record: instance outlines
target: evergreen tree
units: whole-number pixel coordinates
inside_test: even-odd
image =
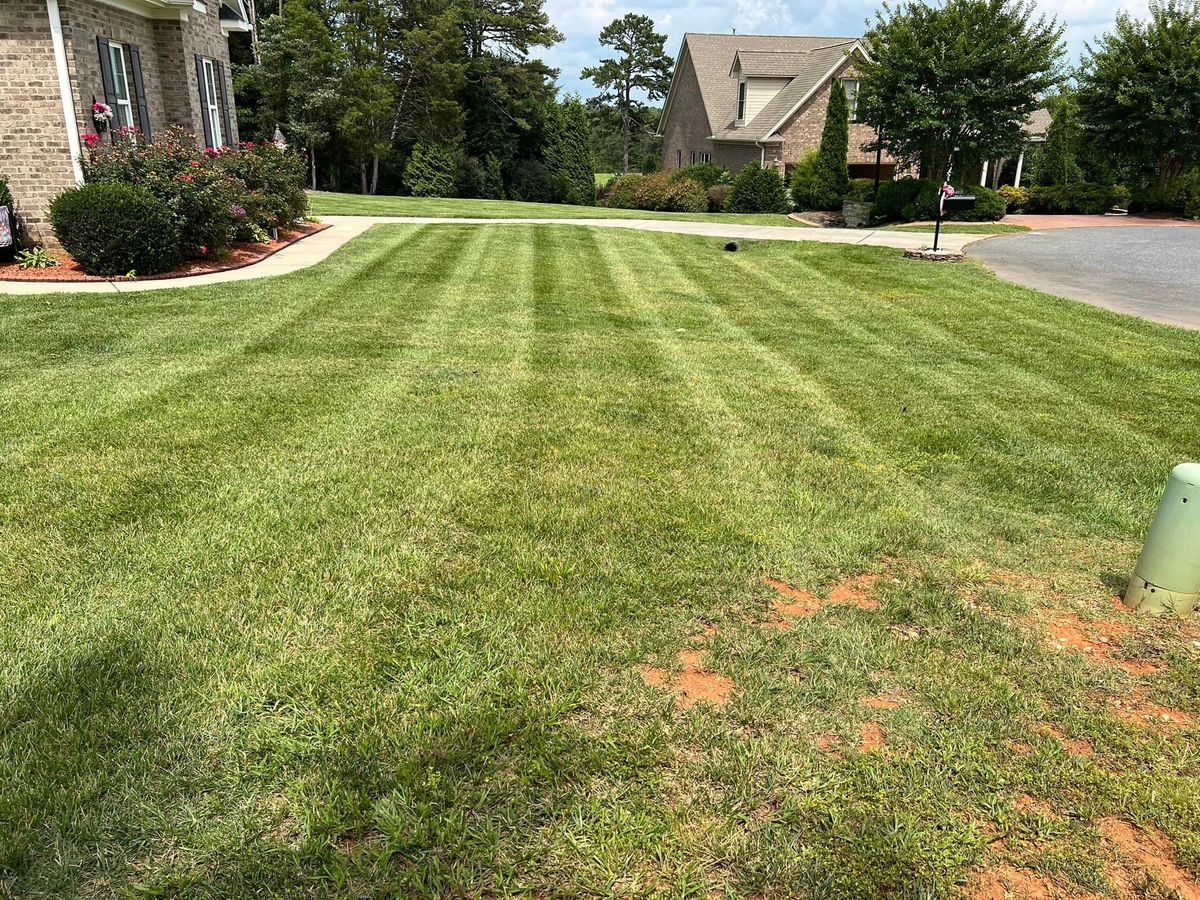
[[[1045,140],[1037,159],[1033,180],[1036,185],[1065,185],[1083,181],[1083,174],[1077,159],[1077,153],[1080,141],[1080,129],[1077,118],[1077,105],[1071,96],[1059,96],[1052,105],[1051,121]]]
[[[813,209],[830,210],[838,208],[849,190],[848,157],[849,135],[849,110],[847,97],[840,80],[835,80],[832,85],[812,182],[812,192],[809,201]]]
[[[592,81],[600,90],[602,100],[614,106],[620,116],[622,139],[622,173],[630,172],[630,146],[634,130],[643,127],[646,107],[639,94],[652,101],[664,97],[670,85],[672,61],[664,52],[665,36],[654,32],[654,21],[645,15],[629,13],[605,26],[600,35],[600,43],[618,50],[617,58],[603,59],[598,66],[585,68],[581,74]]]
[[[454,152],[446,145],[430,142],[419,142],[415,146],[404,170],[404,181],[411,195],[421,197],[453,197],[455,192],[456,160]]]
[[[505,194],[500,161],[495,155],[488,155],[485,160],[485,198],[490,199],[504,199]]]
[[[582,101],[576,96],[570,96],[555,108],[551,141],[546,153],[546,163],[558,187],[562,202],[577,205],[595,205],[595,180],[591,157],[591,137],[587,114]]]

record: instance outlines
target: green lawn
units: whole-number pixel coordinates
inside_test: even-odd
[[[616,173],[595,173],[595,183],[597,187],[599,187],[605,184],[612,179],[616,177]]]
[[[1200,867],[1200,630],[1195,623],[1147,621],[1113,609],[1170,465],[1197,456],[1200,337],[1002,284],[977,266],[930,266],[878,248],[747,242],[737,254],[701,237],[577,228],[392,225],[374,229],[316,268],[277,279],[162,292],[0,299],[0,894],[16,897],[934,897],[963,884],[1050,882],[1071,893],[1194,882]],[[814,593],[815,615],[792,617],[766,576]],[[1097,640],[1090,654],[1050,648],[1050,633]],[[1118,856],[1115,840],[1145,840],[1139,854]],[[728,703],[683,702],[704,687]]]
[[[1000,222],[982,222],[974,223],[944,222],[941,229],[942,233],[953,234],[1008,234],[1026,232],[1030,230],[1029,226],[1011,224]],[[891,225],[884,226],[886,230],[913,232],[932,233],[934,229],[933,223],[916,223],[912,224]]]
[[[310,207],[314,215],[357,215],[484,218],[622,218],[720,222],[737,224],[806,227],[810,226],[779,214],[687,213],[671,213],[512,201],[424,198],[315,192],[310,194]]]

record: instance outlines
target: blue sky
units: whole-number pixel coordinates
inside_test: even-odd
[[[566,41],[540,54],[547,63],[561,70],[559,82],[564,92],[576,91],[586,96],[595,92],[590,84],[579,79],[580,69],[593,64],[606,50],[598,44],[598,33],[609,21],[631,11],[648,15],[654,20],[659,31],[668,35],[668,54],[675,56],[684,31],[728,32],[734,27],[741,33],[824,35],[859,35],[864,29],[864,23],[879,5],[875,0],[814,0],[805,3],[782,0],[641,0],[633,4],[625,0],[547,0],[546,7],[553,23],[565,34]],[[1111,26],[1118,9],[1126,9],[1140,17],[1146,10],[1146,0],[1134,0],[1120,5],[1112,0],[1043,0],[1038,7],[1067,25],[1065,37],[1072,62],[1077,61],[1085,43]]]

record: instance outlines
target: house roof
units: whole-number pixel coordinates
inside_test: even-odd
[[[818,85],[858,41],[852,37],[745,35],[689,33],[684,36],[679,60],[689,53],[696,74],[713,139],[755,142],[768,137],[783,117]],[[735,128],[737,76],[732,73],[735,59],[745,74],[767,77],[789,77],[793,80],[761,110],[751,123]]]
[[[1051,121],[1051,115],[1047,107],[1040,107],[1032,112],[1026,122],[1024,128],[1027,139],[1032,142],[1040,142],[1045,140]]]

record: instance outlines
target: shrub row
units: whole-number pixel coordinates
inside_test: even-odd
[[[1007,211],[1019,213],[1100,215],[1116,207],[1123,207],[1129,203],[1129,192],[1121,186],[1110,186],[1084,182],[1045,186],[1021,187],[1003,186],[998,190],[1005,200]]]
[[[601,205],[613,208],[679,212],[723,211],[742,213],[786,213],[790,209],[783,182],[775,170],[750,163],[731,181],[727,170],[709,162],[682,168],[673,172],[660,172],[649,175],[631,174],[618,177],[599,189],[598,194]]]
[[[1196,169],[1175,179],[1164,186],[1157,186],[1137,193],[1132,199],[1129,209],[1131,213],[1155,212],[1168,213],[1192,219],[1200,219],[1200,169]]]
[[[633,173],[616,178],[608,185],[604,205],[612,208],[675,212],[705,212],[708,208],[708,195],[703,183],[689,178],[675,178],[672,173],[659,172],[648,175]]]
[[[927,221],[935,218],[938,204],[939,186],[936,182],[922,179],[903,179],[881,183],[874,200],[873,217],[881,221]],[[951,213],[946,216],[946,220],[967,221],[997,221],[1003,218],[1006,212],[1006,202],[999,192],[980,186],[964,186],[955,188],[960,193],[971,193],[977,197],[974,208]]]

